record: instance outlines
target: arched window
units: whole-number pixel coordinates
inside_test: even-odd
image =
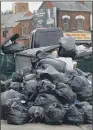
[[[84,30],[84,23],[85,17],[80,15],[78,16],[76,16],[77,28],[77,30]]]
[[[65,15],[63,16],[62,16],[64,28],[62,29],[65,31],[69,31],[69,22],[70,16],[66,15]]]

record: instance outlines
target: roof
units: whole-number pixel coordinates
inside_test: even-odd
[[[69,2],[63,1],[59,2],[55,1],[53,2],[52,2],[54,6],[55,6],[61,10],[72,11],[85,11],[90,12],[90,11],[86,5],[79,3],[81,2],[73,1],[67,1]]]
[[[83,4],[77,1],[50,1],[48,2],[52,2],[53,6],[54,6],[61,10],[66,11],[79,11],[90,12],[92,11],[88,8],[89,7],[85,5],[87,4]],[[44,3],[44,1],[39,8],[39,9],[42,8],[42,7]]]
[[[85,4],[91,11],[92,13],[92,1],[86,1],[84,2]]]
[[[22,13],[9,14],[2,14],[1,17],[1,25],[2,23],[1,28],[3,28],[7,27],[7,28],[16,26],[19,22],[18,21],[20,18],[24,16],[27,12],[20,12]]]
[[[26,16],[21,18],[17,21],[29,20],[33,18],[33,16]]]

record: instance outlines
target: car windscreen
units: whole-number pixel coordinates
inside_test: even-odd
[[[43,47],[53,45],[57,45],[59,40],[63,35],[62,31],[60,30],[61,31],[58,30],[56,31],[44,31],[36,32],[35,41],[35,47]]]

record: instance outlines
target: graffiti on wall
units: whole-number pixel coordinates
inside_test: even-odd
[[[49,9],[41,9],[37,11],[34,11],[33,21],[34,29],[39,28],[46,28],[47,26],[47,28],[51,27],[55,27],[56,25],[56,9],[55,8],[51,8]]]

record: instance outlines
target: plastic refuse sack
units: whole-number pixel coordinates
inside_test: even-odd
[[[32,122],[31,123],[33,122],[34,123],[40,122],[41,124],[44,120],[45,115],[45,111],[43,107],[37,106],[31,106],[28,110],[28,112],[30,117],[30,121],[28,122]]]
[[[74,105],[71,105],[67,111],[65,118],[65,122],[68,124],[73,124],[77,125],[85,123],[84,122],[84,120],[83,113],[79,111],[77,107],[73,104]]]
[[[77,68],[74,69],[74,71],[78,74],[76,75],[80,76],[89,77],[87,76],[91,74],[90,73],[86,73],[81,70]]]
[[[25,83],[24,84],[24,89],[25,95],[26,93],[29,97],[30,96],[36,92],[37,82],[36,80],[30,80]]]
[[[36,75],[34,74],[28,74],[23,77],[23,82],[26,82],[30,80],[35,80],[36,79]]]
[[[26,75],[31,73],[32,69],[31,67],[27,68],[23,68],[23,69],[13,73],[12,76],[12,81],[15,82],[23,82],[23,77]]]
[[[58,125],[63,123],[65,114],[66,114],[66,112],[63,105],[62,105],[58,103],[53,103],[49,105],[47,109],[45,109],[45,123],[53,125]]]
[[[18,71],[17,73],[22,74],[20,75],[24,76],[31,73],[32,72],[32,68],[30,67],[26,68],[24,68]]]
[[[92,56],[92,50],[87,51],[78,53],[75,57],[75,59],[88,58]]]
[[[12,81],[15,82],[23,82],[23,75],[22,75],[17,72],[13,72],[12,77]]]
[[[55,59],[53,58],[55,57],[50,54],[43,51],[39,51],[36,53],[36,57],[38,61],[46,58]]]
[[[19,102],[13,102],[9,108],[7,114],[7,120],[8,124],[14,124],[19,125],[23,124],[28,123],[29,119],[29,116],[27,108],[21,103]]]
[[[91,102],[92,100],[92,86],[91,86],[86,78],[82,76],[74,76],[72,80],[71,79],[69,84],[71,85],[72,89],[77,95],[78,100],[82,101],[86,101]]]
[[[77,46],[76,47],[77,53],[83,52],[87,51],[87,48],[83,45],[79,45]]]
[[[82,111],[84,114],[84,123],[87,123],[92,124],[93,121],[92,116],[92,105],[91,105],[87,102],[78,102],[80,103],[76,103],[75,106],[80,110],[78,111]]]
[[[28,98],[24,95],[12,89],[10,90],[8,90],[2,93],[1,96],[1,105],[5,103],[8,99],[12,99],[17,98],[21,100],[25,100],[26,101],[27,99]]]
[[[73,64],[72,58],[64,57],[58,57],[60,58],[55,58],[66,63],[66,65],[65,69],[68,70],[73,70],[74,67]]]
[[[2,46],[1,46],[1,49],[3,46],[6,46],[10,44],[8,42],[11,41],[12,42],[15,41],[17,38],[19,38],[19,34],[17,33],[12,35],[12,36],[9,37],[6,40],[4,40],[4,42],[2,42]],[[8,44],[7,43],[8,43]]]
[[[87,76],[87,78],[90,82],[91,85],[92,83],[92,74],[91,74]]]
[[[5,92],[3,91],[7,90],[7,87],[8,89],[11,83],[12,79],[10,79],[3,81],[1,79],[0,83],[0,86],[1,92]]]
[[[73,92],[69,86],[63,83],[60,83],[56,84],[55,94],[56,96],[62,104],[70,103],[74,103],[77,98],[76,94]]]
[[[39,81],[37,87],[38,92],[39,94],[42,93],[52,94],[54,91],[56,87],[55,85],[51,83],[52,82],[46,79]]]
[[[54,67],[57,71],[62,72],[66,71],[65,70],[65,67],[66,63],[62,61],[56,59],[52,59],[48,58],[47,59],[43,59],[38,62],[37,67],[39,67],[43,65],[44,64],[48,64]]]
[[[74,70],[66,70],[65,73],[70,79],[72,77],[73,79],[73,76],[82,76],[88,79],[88,77],[90,74],[91,73],[86,73],[81,70],[77,68],[72,69]]]
[[[91,125],[93,121],[92,114],[92,105],[87,105],[83,106],[83,107],[85,119],[85,123],[90,123]]]
[[[6,90],[5,86],[3,81],[1,79],[0,84],[0,91],[3,92]]]
[[[62,83],[66,83],[70,80],[69,79],[64,73],[59,73],[53,66],[46,64],[44,65],[42,65],[42,69],[38,69],[36,70],[36,74],[37,78],[41,79],[39,80],[47,79],[54,83],[60,83],[58,82]]]
[[[2,49],[3,53],[6,54],[13,54],[24,50],[25,48],[25,46],[21,43],[14,43],[16,44],[11,44],[7,46],[4,46]]]
[[[12,89],[16,91],[21,92],[22,90],[21,83],[17,82],[11,82],[9,88],[7,89]]]
[[[69,36],[64,36],[66,37],[61,37],[59,41],[59,45],[60,43],[61,47],[59,47],[58,55],[62,57],[70,57],[74,58],[77,52],[76,53],[75,44],[75,39],[73,37]]]
[[[6,120],[7,119],[7,115],[8,109],[12,106],[10,105],[14,102],[19,102],[23,104],[24,105],[26,105],[26,101],[25,100],[21,100],[18,98],[11,98],[13,99],[9,99],[4,102],[1,106],[1,119]]]
[[[47,94],[43,93],[44,94],[38,94],[36,98],[34,103],[37,105],[45,108],[52,103],[59,103],[59,101],[55,96],[51,94]]]

